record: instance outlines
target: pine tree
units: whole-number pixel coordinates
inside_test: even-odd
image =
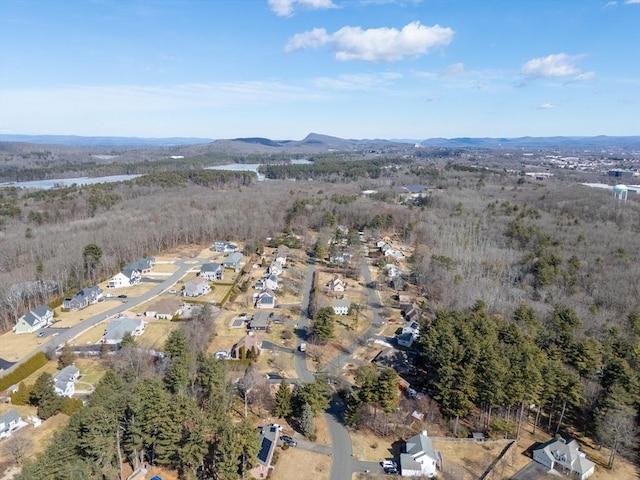
[[[301,428],[303,435],[311,439],[315,435],[315,431],[314,414],[311,407],[308,403],[304,403],[302,407],[301,422]]]
[[[174,393],[183,392],[190,383],[190,356],[187,343],[186,338],[183,332],[179,330],[173,330],[170,334],[165,344],[165,353],[168,359],[168,366],[165,375],[165,383],[170,392]]]
[[[242,457],[241,464],[243,472],[248,470],[257,464],[257,456],[261,446],[260,439],[254,426],[249,420],[244,419],[236,427],[237,435],[239,444],[240,444]]]
[[[282,379],[281,383],[275,396],[274,411],[274,416],[279,417],[285,418],[289,417],[292,413],[292,393],[290,388],[285,379]]]
[[[377,393],[378,391],[378,402],[385,412],[388,413],[395,411],[399,403],[398,387],[399,377],[395,370],[390,367],[385,367],[379,375],[377,384],[378,386]]]
[[[51,375],[45,372],[38,377],[31,390],[29,398],[30,405],[31,404],[38,407],[37,412],[38,416],[44,420],[54,415],[59,412],[62,406],[61,398],[56,395],[54,388],[53,379]]]
[[[71,347],[68,343],[65,343],[61,350],[60,355],[58,359],[58,369],[60,370],[64,368],[73,364],[76,360],[76,356]]]
[[[313,329],[312,331],[314,336],[325,342],[331,340],[335,335],[335,322],[333,309],[330,307],[324,307],[317,311],[314,320]]]

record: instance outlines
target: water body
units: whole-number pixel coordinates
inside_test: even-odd
[[[0,183],[0,188],[7,187],[15,187],[31,189],[50,189],[58,187],[66,187],[74,185],[82,186],[103,183],[108,183],[121,182],[133,179],[142,176],[141,174],[131,174],[127,175],[117,175],[98,177],[82,177],[62,179],[53,179],[18,182],[12,182]],[[264,181],[266,177],[258,172],[258,168],[263,164],[235,164],[218,165],[211,167],[205,167],[208,169],[234,171],[252,171],[256,173],[259,181]],[[304,159],[290,161],[293,164],[311,164],[311,161]]]
[[[258,172],[258,168],[264,164],[243,164],[235,163],[233,164],[229,164],[219,165],[211,167],[205,167],[208,169],[218,170],[233,171],[252,171],[256,173],[258,181],[265,181],[266,179],[264,175]],[[295,160],[291,160],[291,164],[311,164],[314,162],[304,159],[299,159]]]
[[[110,183],[126,181],[141,176],[140,174],[132,174],[128,175],[117,175],[98,177],[82,177],[63,179],[53,179],[30,181],[0,183],[0,188],[5,187],[14,187],[34,189],[50,189],[58,187],[66,187],[74,185],[82,186],[103,183]]]

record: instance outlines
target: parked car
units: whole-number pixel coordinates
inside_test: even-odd
[[[306,350],[307,344],[305,343],[301,343],[299,347],[299,351],[301,352],[305,352]]]
[[[396,474],[398,473],[397,464],[395,461],[390,460],[386,460],[381,462],[381,465],[385,474]]]
[[[42,332],[39,332],[37,336],[39,337],[43,337],[46,336],[46,332],[44,331],[40,331]]]
[[[177,291],[174,289],[172,289],[167,292],[170,294],[177,294]]]
[[[123,294],[119,295],[118,294],[118,298],[122,299],[126,299],[127,297],[127,295]]]
[[[292,448],[297,446],[297,442],[291,437],[287,435],[283,435],[279,438],[283,446],[291,447]]]
[[[107,293],[105,296],[105,298],[112,298],[115,296],[111,293]]]

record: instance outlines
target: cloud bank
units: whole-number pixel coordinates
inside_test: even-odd
[[[318,28],[305,32],[297,34],[290,38],[284,49],[286,53],[309,48],[317,48],[324,45],[331,44],[335,51],[335,58],[339,61],[350,61],[357,60],[375,62],[386,62],[397,61],[407,57],[416,57],[426,54],[431,48],[449,45],[455,33],[453,29],[436,25],[430,27],[423,25],[417,20],[404,26],[401,30],[385,27],[380,28],[364,29],[357,27],[345,26],[331,35],[323,28]]]

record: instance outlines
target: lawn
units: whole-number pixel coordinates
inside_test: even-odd
[[[37,337],[38,333],[36,332],[32,333],[18,334],[12,332],[8,332],[0,336],[0,357],[8,361],[16,361],[22,358],[27,353],[36,348],[41,339]],[[50,338],[45,338],[41,341],[48,341]]]
[[[158,350],[162,350],[170,332],[179,327],[179,322],[171,322],[168,320],[159,320],[153,319],[146,324],[144,332],[142,335],[136,338],[137,341],[140,346],[149,349]]]
[[[279,480],[300,480],[302,477],[305,480],[327,480],[330,474],[332,458],[323,454],[315,453],[296,448],[291,448],[285,451],[279,450],[279,456],[273,472],[270,477]]]
[[[56,318],[56,323],[52,326],[55,328],[66,328],[74,326],[86,319],[107,311],[115,307],[120,305],[121,301],[116,298],[112,299],[106,299],[99,303],[87,306],[85,309],[74,311],[62,311],[61,307],[55,308]]]

